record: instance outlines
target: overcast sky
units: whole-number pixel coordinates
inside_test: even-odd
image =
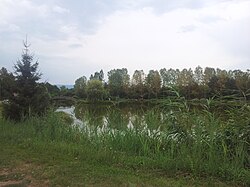
[[[22,53],[22,42],[27,34],[28,40],[31,44],[31,50],[39,61],[39,68],[43,75],[43,80],[55,84],[73,84],[76,79],[84,75],[88,77],[96,71],[104,70],[105,74],[112,69],[127,67],[131,76],[135,70],[143,70],[147,73],[149,69],[159,70],[163,68],[194,68],[199,65],[204,68],[209,67],[228,69],[240,69],[245,70],[250,68],[250,0],[0,0],[0,67],[6,67],[9,71],[13,71],[13,65]]]

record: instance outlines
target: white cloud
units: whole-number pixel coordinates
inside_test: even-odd
[[[7,22],[3,20],[1,21],[0,19],[0,32],[15,32],[20,30],[20,27],[17,25],[10,23]]]
[[[55,6],[54,6],[52,10],[57,13],[61,14],[65,13],[69,13],[71,11],[68,9],[64,8],[57,5]]]
[[[33,1],[27,0],[1,0],[0,7],[1,12],[0,14],[0,18],[2,19],[6,19],[12,21],[13,21],[16,19],[22,18],[25,19],[25,18],[28,19],[31,17],[45,17],[48,15],[49,11],[48,7],[45,5],[36,5],[31,2]]]
[[[237,60],[232,56],[226,53],[219,43],[204,32],[202,32],[203,28],[196,19],[199,12],[185,9],[181,9],[157,16],[151,11],[153,10],[147,8],[139,11],[128,11],[118,12],[107,18],[105,22],[96,35],[90,36],[86,38],[87,44],[84,49],[86,58],[98,63],[103,67],[115,68],[120,67],[128,67],[132,72],[136,69],[143,69],[147,70],[151,69],[170,68],[178,68],[191,67],[193,68],[198,65],[226,68]],[[180,33],[187,25],[192,26],[192,32],[184,33]]]
[[[78,26],[75,24],[68,24],[66,25],[62,25],[59,30],[64,33],[65,33],[69,35],[73,35],[72,34],[79,31],[76,30],[78,30]]]
[[[184,26],[183,26],[180,28],[181,32],[186,33],[187,32],[191,32],[195,30],[196,28],[196,26],[194,25],[186,25]]]
[[[228,57],[231,57],[232,61],[234,58],[234,63],[230,64],[232,65],[227,68],[238,68],[247,69],[248,64],[250,59],[250,54],[248,49],[250,48],[250,39],[249,35],[250,31],[250,1],[243,1],[239,2],[235,1],[230,3],[223,3],[219,5],[207,8],[204,8],[202,12],[200,13],[200,17],[212,15],[218,17],[217,21],[213,22],[202,22],[203,26],[201,32],[205,33],[212,39],[217,42],[219,46],[223,49]]]

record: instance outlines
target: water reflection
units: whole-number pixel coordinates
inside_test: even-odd
[[[162,115],[161,111],[157,110],[152,110],[152,108],[147,105],[139,104],[129,104],[111,105],[97,104],[99,105],[89,104],[80,104],[73,107],[61,107],[56,110],[58,111],[62,111],[70,115],[74,119],[74,123],[82,127],[86,127],[92,129],[108,129],[119,130],[121,131],[127,129],[133,129],[141,131],[147,129],[151,131],[156,130],[162,130],[164,121]]]
[[[214,107],[213,112],[196,108],[188,110],[185,105],[181,106],[179,103],[175,104],[152,106],[135,103],[133,104],[129,104],[118,105],[88,104],[79,104],[74,107],[62,108],[62,107],[57,110],[68,113],[74,120],[74,125],[80,128],[91,137],[95,137],[95,135],[103,135],[108,134],[112,138],[116,135],[122,137],[130,134],[131,133],[143,141],[142,137],[149,137],[155,139],[160,139],[168,142],[173,140],[178,143],[183,142],[188,144],[193,141],[204,141],[208,142],[215,137],[220,138],[224,130],[225,129],[225,134],[228,130],[225,127],[225,124],[230,126],[232,122],[236,119],[240,121],[241,119],[236,116],[246,115],[246,119],[249,119],[249,112],[244,113],[243,110],[248,110],[245,106],[240,110],[233,108],[230,112],[226,111],[217,112],[218,108]],[[242,123],[246,123],[244,119]],[[248,136],[243,134],[240,136]]]
[[[76,125],[82,127],[83,125],[83,121],[82,121],[75,116],[75,107],[71,106],[73,107],[60,107],[55,111],[58,112],[66,112],[64,113],[69,114],[74,121],[74,125]]]

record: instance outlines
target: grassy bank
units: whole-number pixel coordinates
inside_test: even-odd
[[[250,109],[248,105],[244,105],[230,108],[222,115],[211,112],[208,104],[200,111],[191,110],[185,103],[172,103],[168,101],[160,107],[165,109],[161,116],[155,115],[156,108],[145,114],[146,128],[141,123],[139,119],[134,121],[133,128],[125,128],[118,131],[114,128],[119,122],[121,127],[126,125],[121,115],[118,111],[112,114],[115,120],[107,120],[107,128],[100,128],[96,127],[79,129],[68,124],[67,120],[52,112],[43,118],[33,118],[20,123],[14,123],[0,119],[0,140],[1,144],[0,165],[1,169],[0,180],[3,184],[9,180],[21,181],[22,185],[31,184],[73,186],[93,185],[100,186],[226,186],[250,186],[249,153],[250,121]],[[156,131],[154,127],[158,127]]]

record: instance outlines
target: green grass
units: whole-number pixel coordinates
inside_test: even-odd
[[[50,181],[50,185],[69,186],[82,186],[86,185],[103,186],[212,186],[210,185],[219,186],[230,186],[230,183],[222,182],[211,177],[201,178],[197,178],[187,173],[182,172],[175,174],[167,173],[157,169],[148,170],[126,166],[118,162],[107,162],[107,160],[111,158],[104,154],[96,156],[94,155],[90,158],[85,158],[84,155],[77,157],[73,154],[68,152],[68,148],[64,146],[60,146],[51,144],[46,145],[47,149],[45,151],[44,146],[36,144],[37,147],[32,147],[26,148],[10,145],[3,145],[4,150],[1,156],[1,168],[9,168],[10,171],[15,171],[14,173],[10,173],[8,176],[10,180],[23,180],[27,176],[32,175],[32,180],[39,181]],[[133,156],[131,159],[126,158],[126,161],[134,160],[131,163],[138,161],[139,163],[141,159],[136,160]],[[27,171],[22,169],[28,164]],[[90,154],[83,151],[82,154]],[[4,180],[4,178],[0,178],[0,181]],[[231,186],[235,186],[232,182]]]
[[[2,113],[3,107],[1,101],[0,102],[0,120],[2,117]]]
[[[146,130],[139,119],[133,121],[134,129],[123,128],[116,131],[117,123],[125,123],[123,118],[119,111],[112,113],[106,129],[102,130],[97,128],[85,129],[79,129],[68,124],[69,120],[64,116],[52,112],[43,118],[32,118],[23,122],[15,123],[0,119],[0,172],[0,181],[14,180],[29,181],[26,183],[46,184],[44,181],[51,185],[70,186],[146,186],[250,186],[249,153],[250,121],[250,109],[248,105],[243,105],[239,108],[232,107],[222,114],[212,113],[207,105],[201,111],[190,110],[185,102],[171,102],[167,101],[159,108],[153,109],[145,114],[145,120],[148,125]],[[158,116],[156,110],[161,110],[165,108],[162,116]]]

